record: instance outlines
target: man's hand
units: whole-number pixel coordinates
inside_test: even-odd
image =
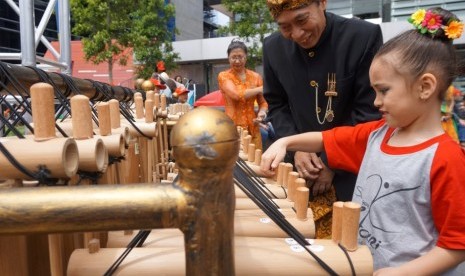
[[[318,179],[320,172],[323,168],[323,164],[318,156],[314,153],[301,152],[297,151],[294,156],[294,161],[298,174],[299,172],[299,177],[306,179],[313,180]]]
[[[325,165],[318,156],[314,153],[296,152],[294,158],[295,165],[299,174],[299,176],[314,183],[312,187],[312,194],[316,196],[317,195],[322,194],[328,191],[331,187],[334,176],[334,172]]]
[[[319,176],[314,182],[312,189],[312,192],[314,196],[316,196],[320,194],[322,194],[330,190],[334,176],[334,172],[322,163],[324,168],[320,171]]]

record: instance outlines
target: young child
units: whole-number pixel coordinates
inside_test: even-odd
[[[369,247],[373,255],[375,275],[465,275],[465,269],[458,265],[465,261],[465,182],[463,178],[465,171],[465,151],[445,133],[441,126],[441,104],[444,94],[454,78],[456,70],[456,63],[452,40],[461,36],[463,25],[456,16],[445,10],[438,8],[426,11],[422,9],[414,13],[410,19],[416,29],[401,34],[387,42],[379,51],[373,61],[369,72],[371,84],[376,93],[375,104],[383,115],[382,120],[358,125],[354,127],[340,127],[322,132],[311,132],[278,139],[262,156],[261,170],[268,176],[274,175],[273,171],[284,157],[286,150],[316,152],[326,150],[330,167],[359,173],[352,201],[361,203],[362,209],[359,225],[359,241]]]

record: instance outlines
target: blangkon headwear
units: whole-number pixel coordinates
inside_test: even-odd
[[[314,0],[267,0],[267,4],[271,14],[273,18],[277,18],[283,11],[292,10],[307,6],[308,5],[316,1]]]

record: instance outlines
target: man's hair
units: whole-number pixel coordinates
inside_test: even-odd
[[[228,47],[227,52],[228,57],[230,53],[230,52],[235,49],[242,49],[247,55],[248,49],[247,51],[247,47],[244,42],[241,41],[235,38],[235,39],[232,40]]]

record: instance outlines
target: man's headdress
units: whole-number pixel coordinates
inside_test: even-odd
[[[308,5],[316,1],[314,0],[267,0],[267,4],[271,14],[273,18],[277,18],[282,12],[288,10],[292,10],[307,6]]]

